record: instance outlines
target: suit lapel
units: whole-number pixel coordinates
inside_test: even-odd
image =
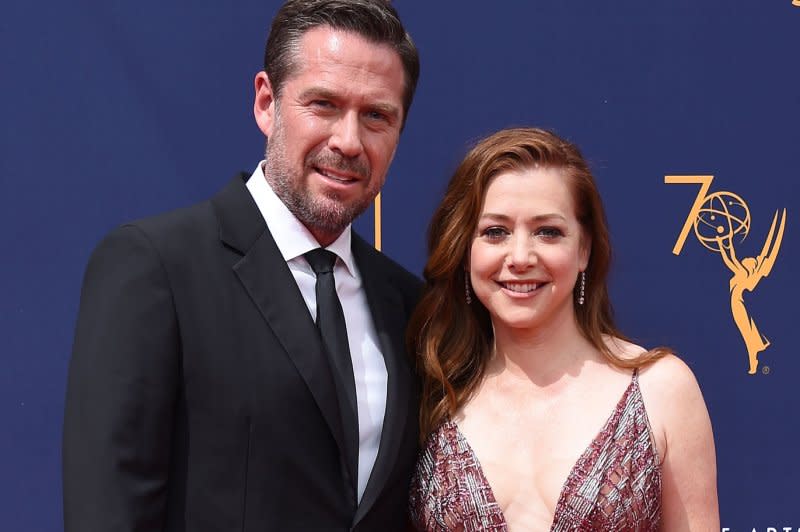
[[[352,247],[362,280],[367,300],[388,374],[386,407],[379,449],[373,469],[354,520],[354,525],[367,513],[383,489],[394,466],[402,437],[408,418],[408,391],[412,384],[412,377],[405,361],[406,354],[404,337],[406,321],[403,300],[397,289],[385,275],[382,266],[378,261],[378,252],[354,233]]]
[[[340,455],[344,456],[344,439],[337,397],[331,371],[323,352],[319,335],[295,281],[244,182],[247,176],[243,175],[235,179],[212,200],[219,219],[220,237],[224,244],[244,255],[232,268],[306,383],[330,429],[340,449]]]

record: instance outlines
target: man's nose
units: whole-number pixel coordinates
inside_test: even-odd
[[[329,148],[340,153],[344,156],[350,158],[360,155],[363,150],[363,146],[361,140],[361,126],[357,112],[347,112],[340,117],[333,125],[329,142]]]

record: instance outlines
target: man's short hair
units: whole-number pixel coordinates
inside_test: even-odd
[[[417,49],[402,24],[396,11],[389,0],[287,0],[273,19],[264,54],[264,70],[268,76],[276,98],[280,95],[284,82],[296,71],[300,40],[307,31],[316,27],[327,26],[335,29],[354,33],[374,43],[390,45],[398,54],[404,67],[403,123],[405,123],[419,76],[419,57]]]

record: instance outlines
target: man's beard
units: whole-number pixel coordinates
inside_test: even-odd
[[[337,192],[328,191],[323,198],[314,196],[308,188],[308,184],[303,177],[306,171],[311,171],[316,167],[322,167],[358,175],[361,179],[369,179],[370,170],[367,164],[359,160],[345,158],[338,154],[330,151],[309,153],[306,157],[304,164],[297,174],[290,168],[285,156],[286,152],[279,120],[276,116],[275,128],[266,148],[264,174],[272,189],[294,216],[310,230],[337,236],[358,216],[367,209],[377,193],[364,196],[349,204],[344,202]]]

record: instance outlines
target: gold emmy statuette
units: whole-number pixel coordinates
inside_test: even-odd
[[[749,365],[748,373],[755,374],[758,368],[758,354],[768,348],[771,342],[760,333],[753,319],[746,309],[743,296],[745,290],[752,292],[761,280],[769,274],[774,264],[782,242],[786,220],[786,208],[782,212],[778,223],[779,211],[775,212],[771,226],[760,254],[756,257],[737,258],[734,237],[739,236],[739,243],[749,235],[751,220],[749,207],[741,197],[731,192],[723,191],[707,194],[714,176],[665,176],[665,184],[701,184],[700,189],[673,250],[674,255],[679,255],[689,231],[693,227],[696,238],[705,248],[720,255],[724,263],[733,274],[729,282],[731,313],[744,341],[748,353]]]
[[[800,0],[793,0],[792,5],[799,7],[800,7]]]

